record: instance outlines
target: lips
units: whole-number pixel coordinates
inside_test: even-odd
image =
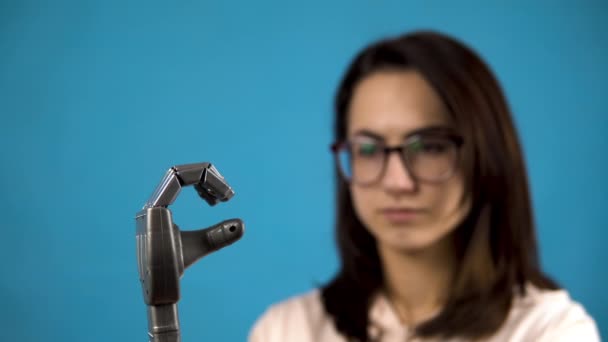
[[[410,222],[414,220],[421,215],[423,211],[419,209],[409,208],[385,208],[380,210],[380,212],[385,219],[391,223],[396,224],[401,224]]]

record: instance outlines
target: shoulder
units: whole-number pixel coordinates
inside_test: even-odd
[[[593,341],[599,341],[599,334],[594,321],[585,310],[582,305],[573,300],[566,290],[552,290],[540,289],[530,285],[526,289],[526,294],[515,297],[511,311],[504,326],[500,330],[498,334],[505,338],[516,340],[557,341],[572,341],[576,340]]]
[[[307,320],[313,320],[324,314],[324,312],[319,289],[315,289],[308,292],[288,298],[280,302],[274,304],[267,308],[259,320],[271,320],[275,322],[279,321],[283,323],[288,323],[293,320],[300,321],[304,319]]]
[[[249,341],[254,342],[297,341],[315,341],[319,339],[317,335],[331,327],[331,322],[323,307],[320,290],[316,289],[299,295],[291,297],[268,307],[262,315],[258,318],[249,334]]]

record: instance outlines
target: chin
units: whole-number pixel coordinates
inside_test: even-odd
[[[379,245],[407,253],[416,253],[425,251],[437,246],[444,242],[451,232],[430,231],[428,227],[401,227],[397,228],[393,227],[387,227],[379,234],[374,234],[379,244]]]

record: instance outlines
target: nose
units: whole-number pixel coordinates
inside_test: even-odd
[[[387,155],[386,168],[382,180],[382,184],[385,189],[390,192],[410,192],[416,190],[416,182],[406,167],[401,157],[398,153],[390,153]]]

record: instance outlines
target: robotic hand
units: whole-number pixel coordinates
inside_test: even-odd
[[[185,269],[199,259],[240,239],[244,232],[244,223],[239,219],[230,219],[207,228],[196,231],[180,231],[179,227],[173,223],[171,212],[167,207],[175,201],[182,187],[193,185],[200,197],[212,206],[220,202],[228,201],[235,193],[216,168],[208,162],[175,166],[170,168],[150,198],[136,216],[136,243],[139,275],[145,302],[148,310],[148,334],[151,342],[177,342],[181,341],[177,306],[180,296],[179,281]]]

